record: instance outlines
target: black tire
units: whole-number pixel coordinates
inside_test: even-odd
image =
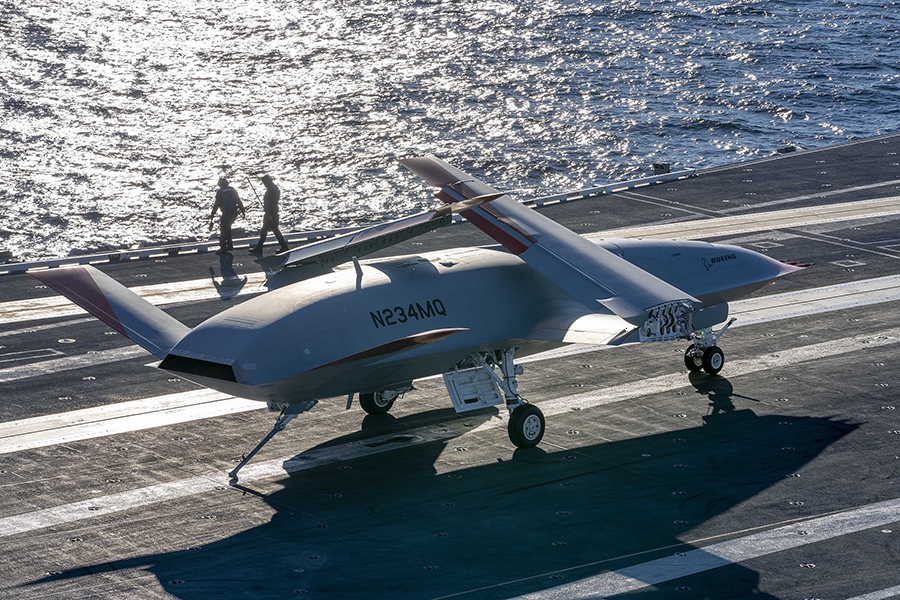
[[[508,431],[509,437],[513,444],[519,448],[528,448],[535,447],[542,439],[545,428],[545,419],[539,408],[530,404],[522,404],[512,412],[508,425]]]
[[[699,372],[703,367],[703,355],[692,356],[688,355],[695,349],[695,344],[690,344],[686,350],[684,356],[684,363],[687,369],[691,372]]]
[[[719,373],[724,365],[725,361],[724,352],[717,345],[709,348],[704,352],[702,362],[704,371],[710,375],[715,375]]]
[[[375,392],[373,393],[361,393],[359,399],[359,404],[366,413],[374,415],[386,414],[390,411],[397,396],[393,396],[390,400],[386,400],[383,392]]]

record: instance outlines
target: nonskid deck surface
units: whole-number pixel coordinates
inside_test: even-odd
[[[541,209],[577,232],[653,237],[671,235],[743,245],[779,259],[815,263],[733,306],[739,320],[720,342],[729,360],[720,376],[688,375],[682,364],[683,343],[652,344],[613,349],[569,348],[526,362],[519,389],[547,415],[547,434],[537,450],[513,450],[505,430],[505,414],[492,410],[454,415],[440,378],[422,381],[381,419],[344,409],[345,398],[322,403],[274,438],[242,473],[242,487],[229,487],[225,473],[270,429],[274,416],[252,403],[203,390],[147,365],[154,359],[85,314],[63,312],[54,295],[27,275],[0,276],[0,591],[9,598],[129,597],[494,598],[661,597],[684,598],[855,598],[900,595],[895,556],[900,547],[900,410],[894,392],[900,384],[900,137],[896,136],[703,172],[696,178]],[[208,254],[99,265],[100,269],[141,292],[189,326],[260,292],[262,274],[250,255],[217,256]],[[491,243],[469,225],[454,225],[390,249],[393,255]]]

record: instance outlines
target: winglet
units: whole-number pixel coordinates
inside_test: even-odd
[[[406,168],[434,187],[443,187],[450,184],[471,181],[476,181],[473,177],[461,170],[431,155],[420,157],[414,157],[400,160],[399,163]]]
[[[429,155],[422,157],[417,157],[400,160],[400,164],[433,186],[441,188],[435,195],[445,203],[450,204],[478,197],[493,195],[499,193],[495,188],[434,156]]]
[[[130,339],[161,360],[191,329],[90,265],[31,272],[30,274],[87,311],[116,331]]]

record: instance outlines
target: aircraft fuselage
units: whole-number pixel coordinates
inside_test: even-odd
[[[160,366],[208,387],[242,397],[283,404],[401,387],[415,379],[451,371],[473,353],[515,347],[519,357],[566,345],[561,339],[536,334],[550,321],[571,320],[590,312],[568,293],[514,255],[498,247],[479,247],[371,261],[361,265],[361,277],[352,266],[272,291],[217,314],[195,328],[176,345]],[[705,310],[738,299],[789,271],[789,267],[758,253],[738,247],[703,242],[608,239],[598,245],[701,300]],[[710,326],[727,318],[727,305],[709,312],[716,320],[701,327]]]

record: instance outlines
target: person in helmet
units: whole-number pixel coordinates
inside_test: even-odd
[[[289,249],[287,244],[279,229],[279,210],[280,190],[270,175],[263,175],[262,181],[266,188],[263,200],[264,208],[264,218],[260,233],[260,237],[257,246],[250,248],[250,253],[258,254],[262,253],[264,245],[268,232],[273,232],[280,245],[280,251],[283,252]]]
[[[245,217],[245,210],[237,192],[229,183],[225,177],[219,177],[218,184],[220,189],[216,191],[215,202],[210,217],[210,226],[217,211],[221,209],[222,215],[220,222],[219,249],[216,253],[222,255],[233,249],[231,227],[239,212]]]

